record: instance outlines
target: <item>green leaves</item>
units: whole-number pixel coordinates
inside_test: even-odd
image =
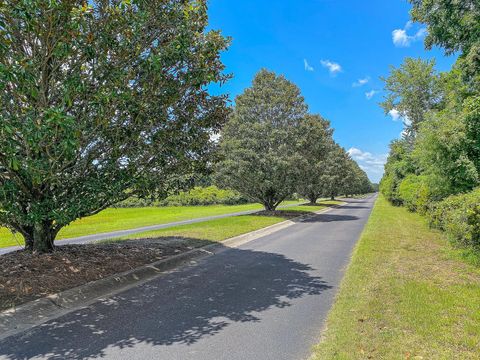
[[[336,195],[349,184],[351,191],[359,192],[363,191],[357,186],[345,181],[346,174],[351,170],[345,151],[333,142],[332,132],[327,121],[317,115],[308,115],[307,107],[298,87],[284,78],[266,70],[261,70],[254,79],[253,85],[237,97],[234,110],[222,133],[220,148],[221,161],[216,165],[216,178],[220,185],[235,189],[251,200],[262,203],[267,210],[273,210],[283,200],[297,191],[310,198],[317,198],[322,194]],[[354,174],[366,177],[363,172]]]
[[[35,223],[39,222],[55,231],[77,218],[94,213],[135,193],[154,195],[164,194],[174,183],[169,178],[189,178],[191,173],[203,171],[215,148],[209,139],[211,132],[220,128],[227,116],[226,97],[210,95],[207,89],[210,82],[224,82],[228,77],[222,73],[224,67],[220,60],[220,52],[228,46],[228,41],[217,32],[209,33],[205,30],[208,22],[205,1],[122,1],[114,3],[101,1],[88,2],[7,0],[0,7],[0,93],[2,104],[0,111],[0,202],[6,211],[0,214],[0,223],[16,228],[26,236]]]

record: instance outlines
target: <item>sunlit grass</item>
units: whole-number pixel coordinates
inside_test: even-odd
[[[305,212],[313,212],[321,210],[340,202],[324,201],[314,206],[299,206],[291,207],[285,210],[279,210],[275,216],[270,216],[246,215],[213,220],[205,222],[178,226],[135,234],[112,240],[115,241],[124,240],[160,238],[167,237],[180,237],[197,239],[201,240],[220,241],[273,225],[285,220],[291,216],[282,217],[282,212],[299,212],[299,217]]]
[[[70,225],[61,230],[57,237],[57,240],[107,232],[130,229],[146,226],[161,224],[224,214],[253,210],[262,210],[263,207],[259,204],[245,204],[241,205],[223,205],[201,206],[163,207],[129,208],[113,208],[107,209],[95,215],[77,220]],[[23,244],[23,237],[19,234],[13,235],[7,228],[0,228],[0,247],[13,246],[19,244]],[[302,203],[297,201],[286,201],[282,205]]]
[[[424,219],[401,208],[393,207],[380,197],[377,202],[367,226],[355,250],[352,261],[348,269],[335,304],[329,315],[323,340],[314,350],[314,359],[480,359],[480,270],[454,257],[443,234],[429,229]]]

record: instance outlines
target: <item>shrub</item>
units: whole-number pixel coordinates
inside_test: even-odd
[[[451,196],[442,201],[435,204],[429,212],[429,218],[431,226],[438,228],[445,231],[449,238],[454,244],[466,247],[471,247],[480,250],[480,187],[471,192],[464,194]]]
[[[429,185],[428,180],[425,176],[409,175],[399,184],[398,190],[398,195],[404,205],[411,211],[415,211],[424,214],[427,212],[431,199],[431,193]]]
[[[187,192],[182,192],[178,194],[169,196],[169,197],[161,202],[162,205],[167,206],[184,206],[207,205],[221,204],[230,205],[239,204],[248,202],[246,198],[242,197],[238,192],[226,189],[220,189],[215,186],[211,186],[207,187],[196,187]]]
[[[188,206],[221,204],[228,205],[247,203],[247,199],[243,197],[236,191],[226,189],[220,189],[215,186],[210,186],[208,187],[196,187],[190,190],[171,195],[165,199],[160,201],[155,201],[148,199],[142,199],[134,197],[128,199],[116,205],[116,207],[135,207],[158,206]]]
[[[402,201],[398,194],[398,180],[394,174],[389,174],[384,176],[380,184],[380,189],[381,193],[385,196],[388,201],[397,206],[402,205]]]

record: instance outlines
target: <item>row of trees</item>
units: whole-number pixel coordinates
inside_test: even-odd
[[[392,203],[407,206],[410,210],[428,214],[433,224],[447,231],[455,242],[480,248],[480,191],[474,191],[480,184],[480,36],[477,28],[480,23],[480,5],[477,1],[411,0],[413,5],[412,16],[413,20],[425,23],[429,30],[425,41],[427,47],[442,46],[448,54],[459,52],[460,56],[450,72],[436,72],[434,61],[424,61],[420,59],[407,59],[399,69],[394,68],[385,80],[387,96],[382,105],[386,112],[396,111],[403,117],[406,127],[403,139],[392,142],[385,174],[381,184],[381,190]]]
[[[320,196],[334,197],[339,194],[361,194],[373,191],[372,186],[365,173],[332,138],[333,131],[329,122],[318,115],[308,113],[308,108],[298,87],[284,78],[266,70],[261,70],[253,80],[253,85],[236,98],[236,105],[222,133],[220,144],[220,160],[215,168],[216,181],[222,186],[234,189],[253,201],[262,203],[268,211],[274,210],[283,201],[295,192],[315,203]]]
[[[211,83],[222,83],[227,80],[219,54],[228,47],[229,40],[216,31],[207,31],[207,5],[205,0],[61,1],[7,1],[0,2],[0,200],[0,224],[24,236],[27,249],[42,252],[51,251],[58,231],[77,218],[91,215],[132,196],[158,198],[192,183],[191,179],[212,164],[216,148],[211,136],[221,130],[230,113],[225,96],[212,96],[208,90]],[[263,71],[255,81],[254,87],[241,96],[222,137],[221,148],[224,159],[218,167],[220,181],[272,209],[294,191],[300,191],[313,201],[321,194],[335,195],[339,192],[363,192],[368,186],[365,175],[332,140],[328,123],[319,117],[309,115],[297,88],[282,78]]]

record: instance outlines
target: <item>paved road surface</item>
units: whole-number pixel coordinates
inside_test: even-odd
[[[163,224],[141,227],[133,229],[122,230],[111,232],[95,234],[79,237],[61,240],[57,241],[55,244],[59,246],[71,244],[84,244],[91,243],[103,240],[117,238],[149,231],[163,229],[181,225],[184,225],[203,222],[218,219],[237,216],[253,214],[262,210],[260,208],[255,210],[250,210],[239,212],[217,215],[180,221]],[[13,247],[0,248],[0,255],[23,249],[21,246],[11,246]],[[298,206],[300,204],[291,204],[287,205],[281,206],[278,208],[286,208]]]
[[[375,197],[360,200],[350,200],[346,206],[334,209],[234,249],[227,249],[216,255],[202,260],[195,266],[188,266],[115,296],[0,342],[0,359],[50,358],[65,359],[101,358],[108,359],[223,360],[304,359],[309,356],[311,346],[316,343],[353,248],[369,216]]]

